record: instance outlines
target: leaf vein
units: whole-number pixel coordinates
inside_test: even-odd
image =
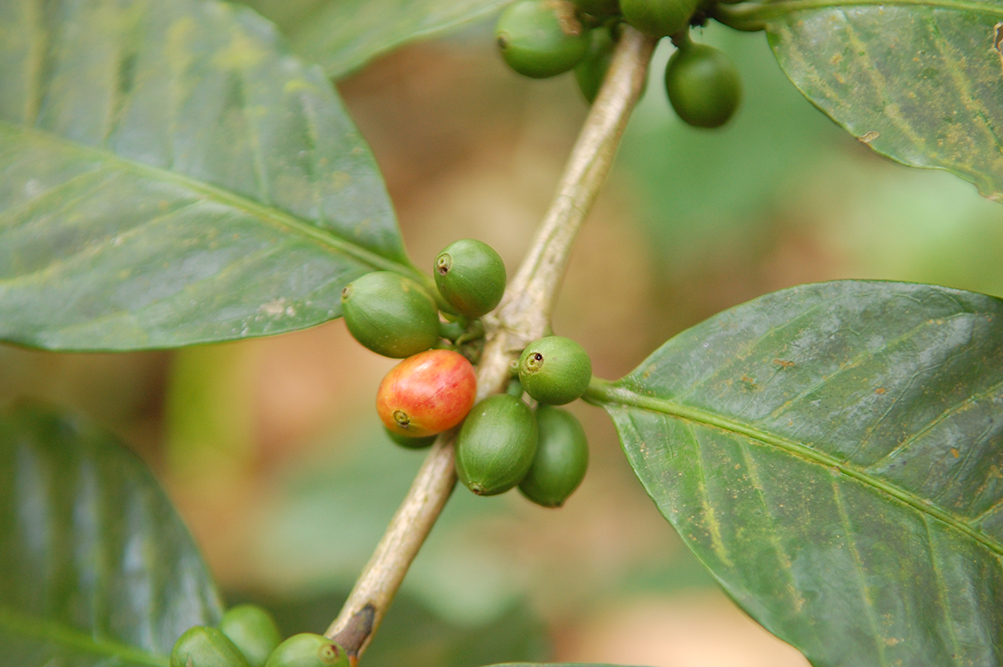
[[[86,181],[96,176],[103,176],[108,175],[108,171],[100,166],[96,168],[87,170],[73,176],[31,197],[0,213],[0,228],[8,220],[30,211],[56,194],[60,194],[68,187],[80,185],[80,181]],[[63,203],[59,210],[67,209],[67,203]],[[82,197],[74,199],[71,203],[78,203]]]
[[[943,613],[946,628],[955,658],[960,660],[962,654],[954,628],[954,621],[952,617],[950,600],[936,553],[935,540],[932,531],[929,517],[924,515],[922,518],[925,526],[928,545],[928,553],[935,576],[936,588],[941,603],[939,606]]]
[[[746,356],[739,355],[710,375],[702,379],[687,391],[677,397],[680,400],[690,397],[699,389],[704,387],[709,383],[727,372],[740,363],[745,361],[748,356],[764,341],[768,340],[782,333],[791,327],[796,325],[802,320],[808,317],[815,311],[823,307],[823,304],[817,304],[796,317],[785,322],[780,327],[771,327],[769,331],[749,343],[745,347]]]
[[[0,125],[15,131],[20,131],[60,145],[66,150],[120,165],[126,169],[138,172],[156,181],[170,183],[222,204],[256,216],[273,227],[293,231],[354,258],[378,270],[388,270],[414,277],[422,284],[427,284],[426,276],[416,269],[383,257],[372,251],[357,245],[336,233],[329,227],[319,228],[311,221],[301,219],[286,211],[265,205],[217,186],[197,180],[180,173],[166,170],[124,158],[102,150],[84,146],[48,132],[18,127],[0,119]]]
[[[945,64],[944,68],[948,73],[955,88],[963,101],[965,107],[974,111],[976,116],[982,121],[979,126],[994,145],[997,153],[1003,151],[1003,143],[988,119],[988,111],[982,103],[974,98],[964,76],[960,76],[954,64],[958,59],[956,54],[948,54],[947,49],[949,44],[934,22],[929,20],[928,25],[929,32],[938,51],[941,55]]]
[[[185,204],[172,210],[145,220],[127,231],[106,237],[98,242],[80,247],[72,254],[58,261],[54,261],[34,271],[16,275],[10,278],[0,280],[0,286],[10,286],[50,278],[61,270],[72,266],[93,257],[111,245],[135,237],[156,223],[169,218],[187,209],[203,204],[203,201],[197,200]]]
[[[103,639],[96,639],[76,629],[55,623],[46,619],[31,617],[0,605],[0,625],[21,636],[51,641],[64,646],[81,650],[98,655],[103,655],[154,667],[168,667],[168,659],[119,642]]]
[[[1003,388],[1003,380],[994,383],[985,389],[970,396],[963,401],[949,406],[935,418],[922,427],[880,458],[864,468],[865,471],[872,471],[878,466],[896,455],[908,446],[924,436],[942,422],[973,403],[987,397]]]
[[[842,365],[834,372],[821,378],[815,383],[779,406],[767,416],[754,423],[761,423],[767,420],[773,420],[783,415],[789,408],[794,407],[794,403],[801,400],[843,373],[855,369],[863,362],[871,359],[901,343],[906,342],[924,327],[929,326],[932,322],[928,320],[917,325],[895,338],[885,342],[876,349],[866,349],[859,354]],[[958,318],[968,316],[968,313],[958,313],[940,320],[940,325]]]
[[[730,433],[742,435],[785,452],[794,457],[836,471],[860,482],[874,491],[885,494],[918,512],[929,515],[971,538],[996,555],[1003,555],[1003,546],[999,542],[960,519],[911,492],[824,452],[720,415],[665,399],[642,395],[624,387],[594,379],[586,395],[589,400],[600,404],[628,406],[689,421]]]
[[[248,106],[248,81],[244,67],[237,67],[236,72],[239,88],[239,106],[247,128],[248,140],[250,144],[254,163],[254,170],[259,196],[263,204],[271,207],[272,201],[271,186],[261,141],[261,135],[253,114]],[[238,29],[235,24],[234,31]]]
[[[881,665],[887,666],[887,660],[884,650],[884,636],[880,631],[874,613],[873,606],[866,581],[862,559],[854,536],[854,532],[841,493],[838,479],[833,476],[832,481],[833,495],[845,534],[847,546],[853,559],[858,578],[860,596],[870,624],[877,654]]]
[[[703,509],[705,526],[710,536],[713,550],[722,563],[729,567],[734,567],[722,537],[719,522],[716,515],[713,502],[711,502],[705,473],[706,467],[703,457],[708,448],[701,443],[698,433],[692,424],[686,424],[687,430],[696,447],[698,482],[701,497],[700,501]]]

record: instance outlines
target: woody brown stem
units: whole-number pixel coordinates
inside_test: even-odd
[[[545,335],[570,255],[573,243],[610,169],[619,142],[643,86],[656,41],[626,26],[603,84],[579,134],[554,197],[521,266],[509,284],[499,308],[485,319],[486,343],[478,370],[478,400],[505,390],[510,376],[510,363],[528,343]],[[456,482],[453,445],[456,430],[440,435],[341,611],[325,634],[333,638],[341,635],[368,605],[373,609],[370,633],[353,640],[358,646],[344,646],[350,652],[361,654],[371,639],[412,562],[450,496]]]

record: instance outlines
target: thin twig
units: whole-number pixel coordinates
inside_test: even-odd
[[[504,299],[494,315],[486,317],[487,341],[478,371],[478,400],[504,390],[509,376],[510,363],[527,344],[545,334],[575,238],[608,173],[631,112],[641,92],[655,41],[628,27],[623,32],[607,76],[575,144],[555,196],[520,269],[508,285]],[[361,655],[381,621],[404,576],[455,486],[453,431],[439,437],[339,615],[325,633],[330,637],[336,637],[367,604],[375,611],[372,631],[358,647],[345,647]]]

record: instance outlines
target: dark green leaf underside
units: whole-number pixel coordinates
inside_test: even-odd
[[[165,666],[172,644],[188,626],[218,623],[221,608],[216,590],[195,546],[172,506],[142,463],[109,436],[82,422],[34,406],[0,410],[0,573],[0,650],[4,663],[13,667]]]
[[[848,281],[799,287],[766,296],[719,315],[671,340],[626,378],[614,384],[597,383],[590,392],[613,416],[629,459],[656,504],[732,596],[764,626],[805,653],[816,666],[923,665],[998,665],[1003,663],[1003,437],[1003,300],[924,285]]]
[[[1003,200],[1003,59],[998,25],[1003,21],[1003,4],[984,0],[934,0],[875,2],[856,0],[782,0],[768,4],[754,4],[723,10],[741,23],[758,23],[766,27],[773,50],[787,75],[814,104],[875,150],[909,166],[944,168],[975,184],[986,197]]]
[[[214,1],[98,0],[14,0],[0,4],[0,340],[53,349],[129,349],[166,347],[279,333],[315,325],[340,315],[340,289],[354,277],[381,267],[411,272],[381,178],[371,155],[322,72],[306,66],[285,52],[271,26],[251,12]]]
[[[306,59],[322,64],[330,76],[339,78],[356,70],[375,57],[412,40],[424,38],[484,16],[507,4],[511,0],[339,0],[334,2],[321,0],[241,0],[277,23],[282,31],[290,37],[294,49]]]

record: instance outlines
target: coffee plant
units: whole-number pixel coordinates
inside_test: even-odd
[[[391,439],[407,449],[430,448],[410,490],[343,606],[322,636],[303,626],[283,634],[267,611],[251,604],[224,609],[212,577],[174,508],[145,466],[104,429],[54,408],[16,401],[0,410],[0,663],[14,667],[354,667],[364,656],[419,549],[459,481],[480,497],[518,489],[531,502],[554,509],[572,498],[590,463],[586,430],[562,405],[580,399],[610,414],[630,465],[654,504],[729,597],[766,629],[798,649],[816,666],[991,666],[1003,661],[1003,299],[927,284],[850,280],[796,286],[730,308],[670,339],[627,376],[613,381],[597,378],[583,345],[553,332],[550,319],[573,244],[604,181],[661,39],[675,50],[650,95],[667,95],[680,119],[708,136],[741,112],[744,85],[727,51],[701,43],[701,28],[713,22],[741,31],[762,31],[787,77],[811,103],[871,149],[905,165],[946,170],[972,183],[989,199],[1003,199],[1003,5],[994,0],[250,0],[0,0],[0,342],[41,350],[118,352],[174,348],[284,334],[342,317],[355,340],[375,353],[400,360],[380,386],[376,410]],[[331,83],[401,44],[478,19],[494,20],[498,58],[528,77],[573,76],[590,108],[553,199],[520,267],[509,277],[497,252],[479,240],[457,238],[428,266],[415,266],[405,249],[378,166]]]

